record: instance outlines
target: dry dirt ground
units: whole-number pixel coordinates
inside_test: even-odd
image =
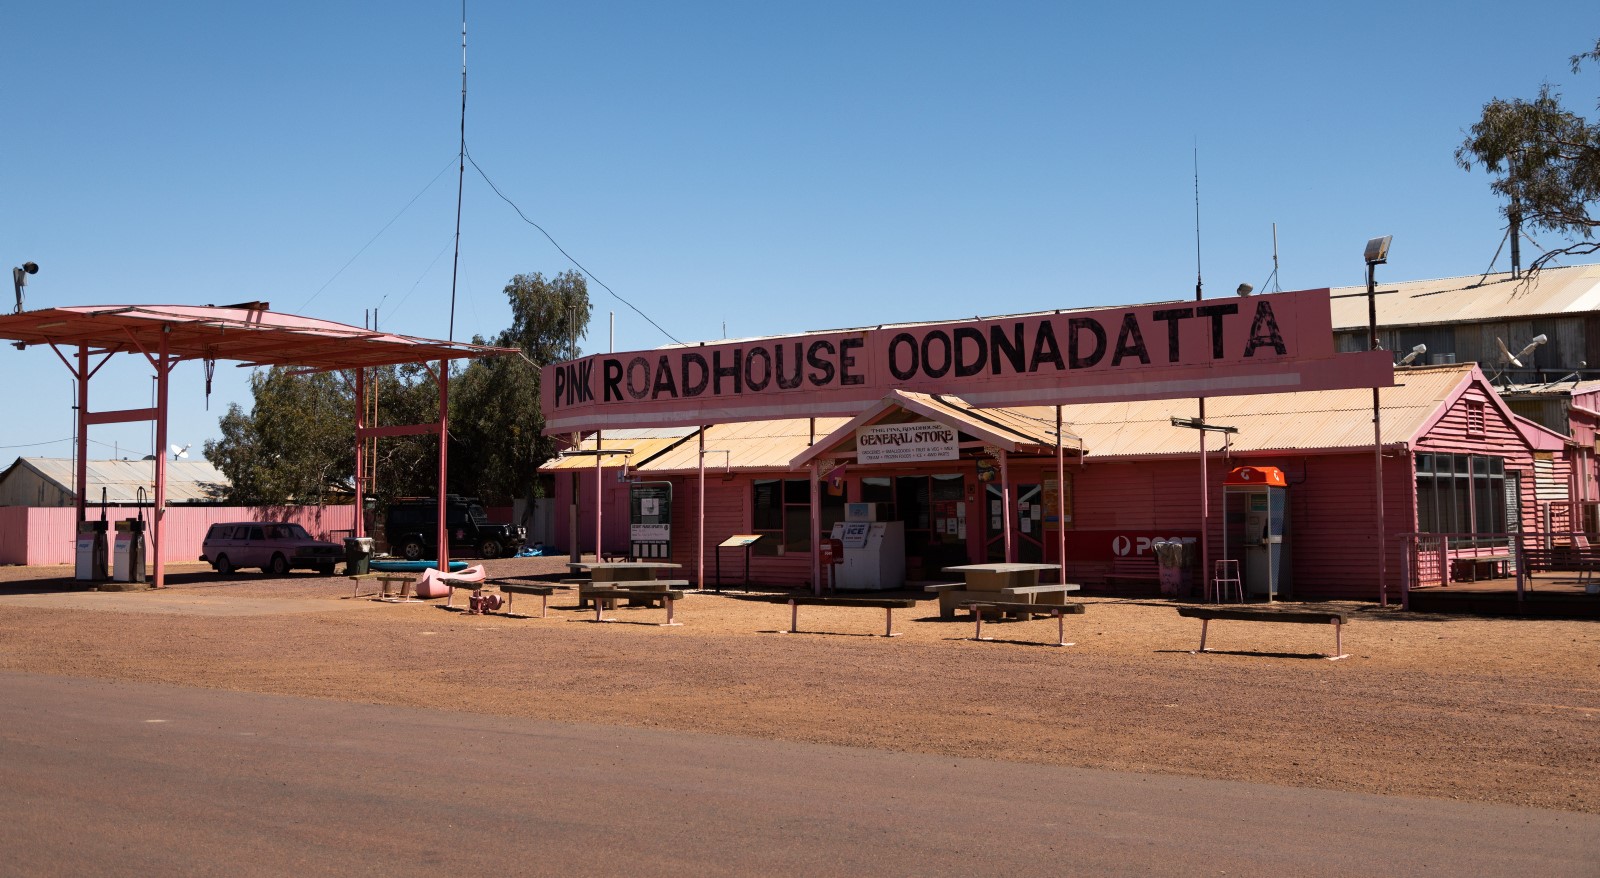
[[[1086,599],[1088,612],[1068,619],[1065,650],[1021,641],[1054,641],[1055,622],[1048,619],[984,626],[1006,642],[974,643],[970,621],[940,622],[933,601],[895,615],[901,637],[884,639],[882,610],[801,607],[800,626],[832,633],[779,636],[788,625],[788,607],[710,594],[691,595],[679,604],[680,628],[636,624],[664,619],[661,609],[618,609],[618,624],[591,624],[572,596],[553,596],[548,620],[469,615],[442,609],[442,600],[401,605],[351,597],[351,581],[299,573],[278,580],[252,572],[221,578],[196,565],[178,565],[166,592],[98,593],[75,588],[64,567],[0,567],[0,669],[165,683],[546,719],[655,727],[897,750],[1519,805],[1600,813],[1600,623],[1426,616],[1352,603],[1343,643],[1351,658],[1334,663],[1316,657],[1333,649],[1332,630],[1316,625],[1213,622],[1210,645],[1223,652],[1193,656],[1200,627],[1163,600]],[[562,558],[489,561],[490,576],[565,573]],[[521,597],[515,608],[537,614],[538,598]]]

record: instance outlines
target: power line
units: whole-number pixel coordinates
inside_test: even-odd
[[[466,151],[467,161],[473,164],[474,168],[497,195],[515,210],[523,221],[541,232],[554,247],[587,277],[629,308],[672,341],[679,344],[684,344],[632,303],[618,294],[575,259],[541,226],[526,216],[520,207],[502,192],[498,188],[471,156],[470,151]]]
[[[448,163],[443,169],[409,201],[327,281],[301,305],[295,314],[302,312],[346,270],[414,204],[423,195],[429,190],[448,169]]]

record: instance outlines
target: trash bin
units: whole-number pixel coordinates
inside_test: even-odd
[[[1180,593],[1184,563],[1184,544],[1180,541],[1157,540],[1151,544],[1157,560],[1160,592],[1164,595],[1175,596]]]
[[[369,574],[374,543],[370,537],[350,537],[343,540],[346,552],[346,575],[352,575]]]

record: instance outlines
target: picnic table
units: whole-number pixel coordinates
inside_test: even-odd
[[[1065,605],[1068,593],[1080,590],[1080,585],[1071,583],[1039,584],[1040,572],[1061,570],[1060,565],[1033,563],[992,563],[954,566],[943,568],[947,572],[963,573],[964,583],[950,583],[925,586],[925,590],[939,593],[941,619],[953,619],[957,608],[976,602],[1000,602],[1034,604],[1046,607]]]

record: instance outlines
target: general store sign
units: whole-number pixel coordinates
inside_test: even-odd
[[[979,406],[1040,405],[1392,386],[1392,356],[1382,350],[1335,354],[1328,289],[1231,298],[866,329],[591,356],[542,369],[541,393],[547,433],[622,427],[670,426],[817,416],[853,416],[894,389],[953,394]]]
[[[868,464],[955,460],[959,458],[958,434],[954,428],[934,422],[859,427],[856,433],[857,463]]]

